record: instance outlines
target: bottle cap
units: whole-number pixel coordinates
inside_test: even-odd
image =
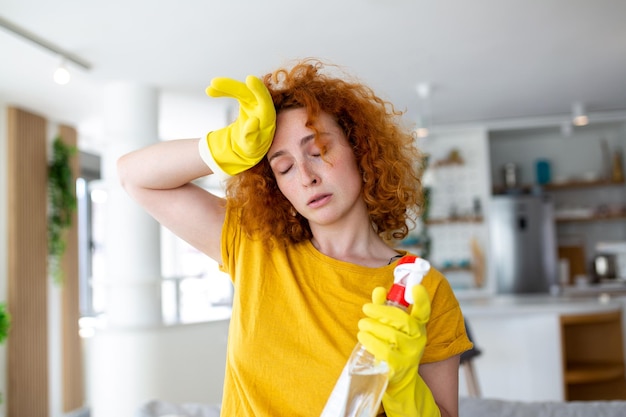
[[[420,284],[424,276],[429,271],[430,267],[429,262],[422,258],[412,255],[404,255],[398,262],[394,270],[394,280],[396,284],[401,282],[404,287],[409,288],[409,291],[403,290],[403,296],[406,303],[411,304],[414,302],[411,289],[412,289],[414,285]]]

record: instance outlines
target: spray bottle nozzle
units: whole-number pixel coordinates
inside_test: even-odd
[[[429,262],[422,258],[411,255],[407,255],[400,259],[394,271],[394,282],[397,283],[402,280],[405,288],[408,288],[408,292],[403,289],[403,296],[404,302],[408,305],[413,303],[412,291],[411,290],[414,285],[420,284],[423,278],[429,270],[430,266]]]

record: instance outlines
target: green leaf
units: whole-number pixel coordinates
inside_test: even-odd
[[[77,208],[77,201],[75,195],[75,182],[70,163],[71,156],[75,154],[77,149],[64,143],[60,135],[54,139],[52,150],[52,160],[48,168],[48,198],[49,202],[48,225],[48,241],[49,269],[54,281],[59,284],[64,280],[60,262],[66,248],[66,243],[64,235],[66,230],[71,227],[73,214]]]

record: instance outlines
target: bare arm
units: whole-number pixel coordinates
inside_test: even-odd
[[[423,379],[430,389],[443,417],[458,417],[458,373],[460,361],[460,354],[443,361],[419,365],[419,372]]]
[[[118,174],[122,185],[129,195],[161,224],[199,250],[220,263],[220,238],[225,215],[225,201],[190,182],[196,179],[213,173],[201,159],[198,152],[198,139],[183,139],[162,142],[134,151],[123,156],[117,162]]]

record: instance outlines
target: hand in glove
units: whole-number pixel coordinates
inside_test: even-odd
[[[214,97],[229,97],[237,99],[239,103],[239,114],[237,119],[227,127],[208,133],[205,139],[201,139],[199,144],[200,154],[205,163],[216,173],[222,172],[228,175],[234,175],[246,170],[257,164],[265,156],[271,145],[275,131],[276,113],[271,96],[267,88],[259,78],[251,75],[246,78],[246,83],[228,78],[214,78],[206,91],[207,95]]]
[[[387,291],[381,287],[374,289],[372,296],[372,303],[364,304],[363,311],[367,317],[360,320],[358,338],[360,343],[379,360],[386,361],[390,368],[389,383],[383,398],[383,406],[388,417],[422,417],[441,416],[440,411],[429,388],[418,373],[418,368],[426,343],[426,324],[430,317],[430,303],[427,291],[422,285],[416,285],[411,289],[414,301],[410,314],[394,306],[385,305]]]

